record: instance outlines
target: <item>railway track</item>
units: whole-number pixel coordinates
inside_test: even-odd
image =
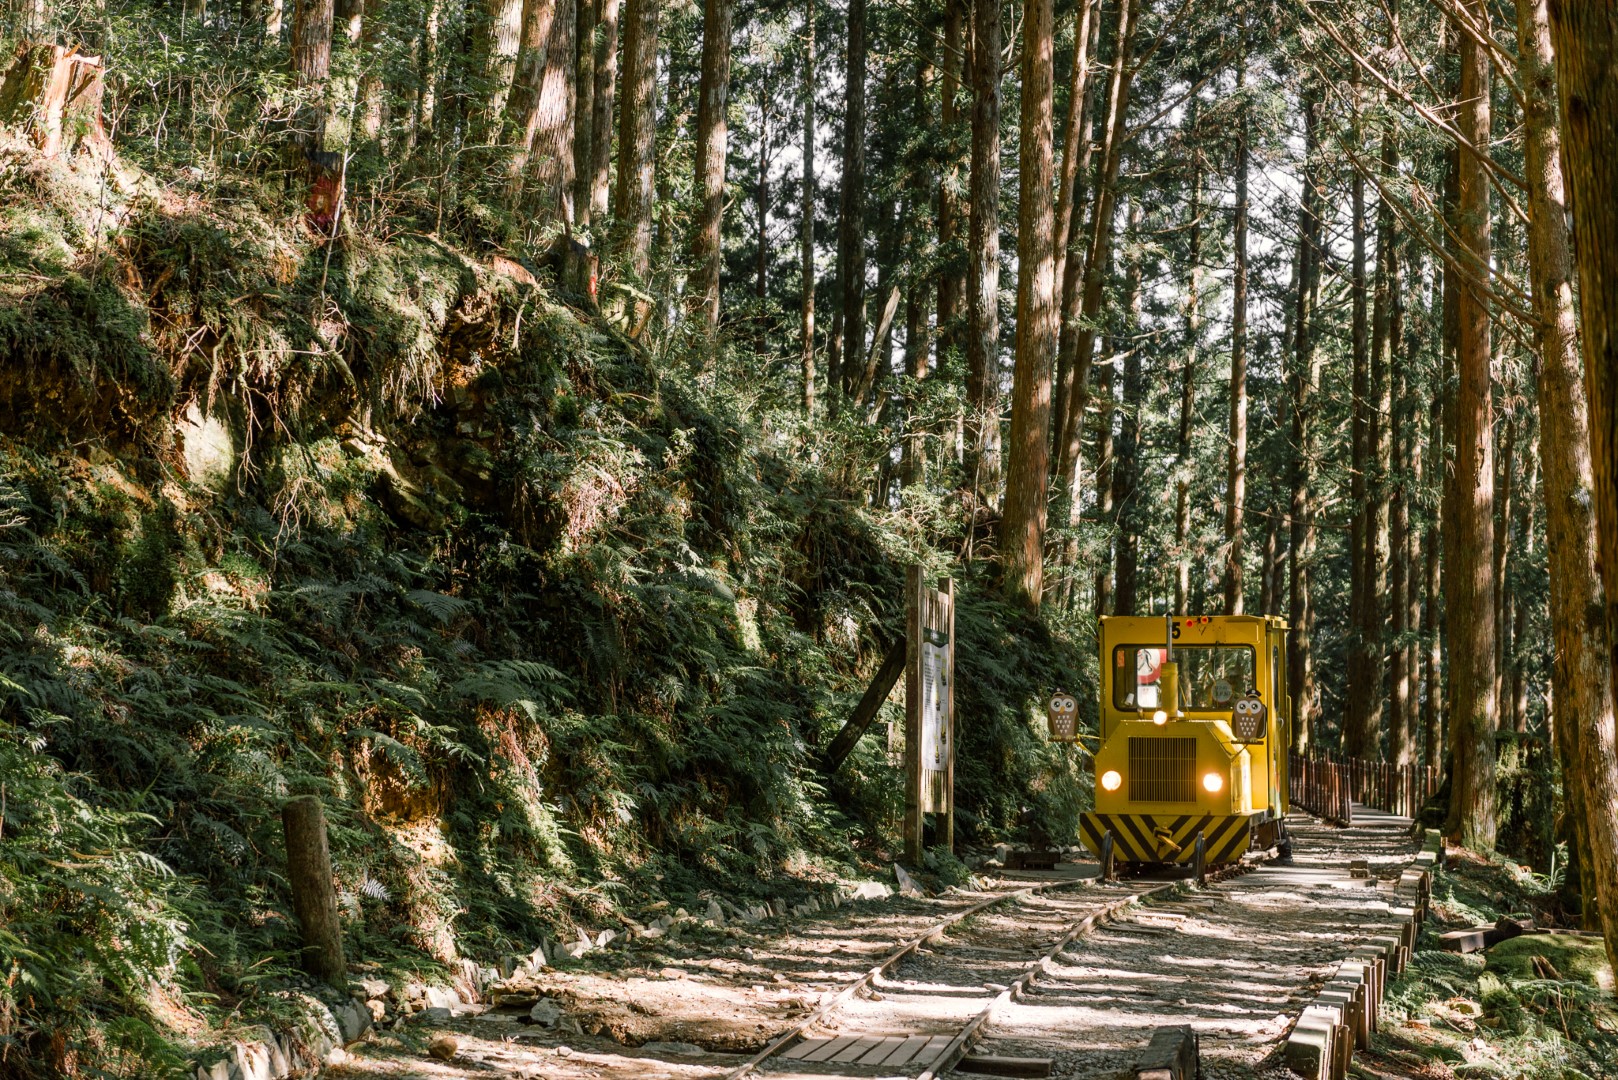
[[[1296,857],[1283,866],[1266,853],[1212,875],[1206,889],[1189,889],[1183,881],[1130,880],[1110,885],[1068,882],[1007,893],[962,910],[903,945],[723,1078],[898,1077],[932,1080],[955,1071],[991,1066],[1029,1075],[1092,1077],[1130,1076],[1156,1029],[1183,1024],[1198,1034],[1206,1076],[1249,1077],[1280,1067],[1278,1050],[1297,1014],[1361,937],[1386,925],[1393,904],[1387,887],[1414,853],[1402,820],[1385,816],[1351,830],[1296,821]],[[1368,876],[1356,877],[1350,865],[1363,860]]]
[[[1002,1009],[1021,998],[1064,952],[1083,936],[1134,908],[1183,891],[1185,880],[1155,881],[1137,878],[1107,885],[1091,879],[1057,882],[1011,891],[954,913],[897,949],[739,1067],[725,1074],[725,1080],[759,1076],[903,1076],[934,1080],[960,1062]],[[1269,858],[1269,854],[1207,875],[1210,883],[1245,872]]]

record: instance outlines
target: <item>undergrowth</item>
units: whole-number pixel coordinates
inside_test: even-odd
[[[325,800],[349,954],[400,977],[528,950],[652,896],[804,893],[892,856],[903,784],[878,726],[831,776],[817,762],[901,627],[905,563],[949,573],[958,525],[937,501],[876,508],[843,481],[860,432],[808,431],[743,377],[714,379],[678,349],[653,352],[529,277],[538,264],[497,266],[422,232],[320,246],[291,209],[259,198],[120,196],[107,229],[82,224],[91,179],[14,157],[0,171],[1,216],[0,439],[0,1076],[166,1076],[186,1054],[274,1013],[299,981],[278,811],[288,796],[315,793]],[[977,571],[958,568],[958,831],[994,840],[1032,823],[1049,836],[1072,837],[1085,769],[1038,733],[1044,694],[1087,685],[1073,641],[1004,607]]]
[[[1464,954],[1440,951],[1438,935],[1448,929],[1492,924],[1499,917],[1536,918],[1544,925],[1556,902],[1556,882],[1511,863],[1476,859],[1463,853],[1436,879],[1430,917],[1406,972],[1390,984],[1383,1010],[1384,1026],[1377,1036],[1370,1059],[1380,1069],[1397,1069],[1396,1076],[1492,1077],[1507,1080],[1598,1080],[1618,1076],[1618,1003],[1614,999],[1613,975],[1601,938],[1531,933],[1496,944],[1483,953]]]

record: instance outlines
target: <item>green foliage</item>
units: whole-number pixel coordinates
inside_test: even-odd
[[[959,580],[960,830],[986,840],[1031,827],[1066,839],[1085,789],[1084,760],[1043,741],[1039,705],[1052,687],[1085,685],[1075,645],[999,603],[992,581],[937,554],[957,526],[946,504],[911,491],[903,508],[869,507],[849,492],[845,464],[879,450],[835,429],[821,435],[822,463],[807,462],[777,433],[788,425],[752,384],[690,377],[684,355],[651,356],[605,327],[433,240],[351,245],[325,261],[252,205],[132,217],[122,255],[163,320],[145,347],[178,377],[153,389],[166,412],[190,405],[224,429],[240,463],[225,484],[195,484],[158,439],[80,458],[47,433],[0,445],[0,665],[8,806],[0,837],[6,956],[29,973],[0,999],[0,1036],[30,1050],[41,1076],[63,1068],[35,1050],[64,1047],[116,1073],[156,1075],[239,1019],[280,1015],[299,983],[278,813],[286,796],[316,792],[326,800],[349,951],[400,972],[426,970],[465,954],[487,961],[605,918],[632,896],[790,890],[889,860],[898,835],[897,772],[876,735],[833,777],[816,766],[902,622],[903,565],[913,559]]]
[[[1601,939],[1530,933],[1492,946],[1487,952],[1463,955],[1439,950],[1436,934],[1455,925],[1487,925],[1503,915],[1545,917],[1541,905],[1550,902],[1550,890],[1522,877],[1509,863],[1462,863],[1436,879],[1433,909],[1438,918],[1424,927],[1420,944],[1405,972],[1391,983],[1383,1006],[1385,1023],[1372,1051],[1467,1066],[1469,1073],[1510,1078],[1618,1077],[1618,1014],[1612,994],[1613,976]],[[1401,1022],[1420,1018],[1426,1026],[1413,1030]]]

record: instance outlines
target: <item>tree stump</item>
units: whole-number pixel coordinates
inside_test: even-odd
[[[291,886],[294,910],[303,936],[302,967],[311,975],[339,988],[347,986],[347,970],[343,952],[336,894],[322,804],[315,795],[291,799],[283,808],[283,821],[287,851],[288,879]]]
[[[0,123],[23,129],[47,158],[83,145],[101,156],[110,153],[111,144],[102,123],[103,65],[101,58],[81,55],[74,49],[63,46],[25,42],[19,45],[8,67],[0,75]]]

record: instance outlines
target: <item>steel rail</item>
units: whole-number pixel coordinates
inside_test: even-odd
[[[1092,878],[1079,878],[1066,881],[1040,883],[1026,888],[1006,891],[951,914],[901,946],[858,978],[844,986],[813,1013],[775,1038],[746,1062],[725,1075],[724,1080],[737,1080],[748,1075],[805,1031],[824,1020],[839,1006],[928,942],[934,940],[950,927],[963,920],[999,904],[1055,889],[1072,887],[1100,880]]]
[[[1134,904],[1163,893],[1181,890],[1188,882],[1178,881],[1160,885],[1114,902],[1077,920],[1043,955],[1028,965],[1019,977],[966,1023],[954,1039],[934,1056],[916,1080],[935,1080],[959,1062],[981,1030],[991,1019],[997,1009],[1018,998],[1041,972],[1072,942]],[[1240,862],[1206,874],[1204,881],[1211,883],[1241,875],[1273,858],[1267,851],[1264,856],[1248,862]]]

